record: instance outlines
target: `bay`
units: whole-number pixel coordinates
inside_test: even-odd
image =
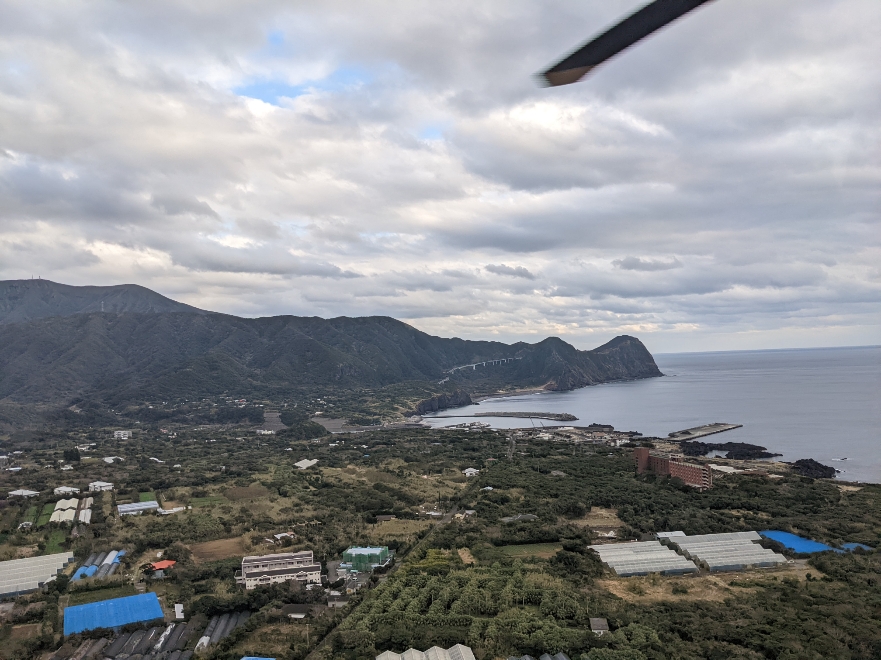
[[[881,483],[881,346],[809,349],[663,354],[654,356],[665,377],[594,386],[568,392],[544,392],[483,400],[480,404],[438,413],[446,417],[425,417],[425,421],[435,428],[475,420],[470,417],[447,417],[500,411],[570,413],[578,417],[577,426],[593,423],[612,424],[616,429],[638,431],[647,436],[666,437],[668,433],[712,422],[740,423],[744,427],[709,437],[708,442],[745,442],[764,446],[781,455],[784,462],[809,457],[839,470],[838,479]],[[532,427],[530,420],[499,417],[477,418],[496,428]],[[534,420],[536,426],[560,423]]]

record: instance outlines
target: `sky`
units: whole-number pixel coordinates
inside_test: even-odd
[[[53,3],[7,0],[0,4],[0,279],[43,278],[74,285],[140,284],[184,303],[237,315],[393,316],[435,335],[511,341],[560,336],[580,348],[592,348],[619,334],[637,335],[654,352],[881,344],[881,2],[869,0],[715,0],[603,65],[579,84],[541,88],[534,76],[640,5],[631,0],[305,2],[249,0]]]

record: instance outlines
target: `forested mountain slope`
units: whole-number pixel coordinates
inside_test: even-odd
[[[104,312],[68,316],[0,326],[0,399],[28,402],[61,403],[76,396],[95,395],[109,403],[175,397],[193,398],[229,392],[260,392],[266,395],[307,387],[365,388],[410,381],[440,380],[448,376],[472,389],[485,380],[519,386],[543,386],[549,389],[567,389],[614,380],[643,378],[661,375],[650,354],[636,338],[622,336],[593,351],[580,351],[555,337],[533,345],[437,338],[388,317],[322,319],[286,316],[246,319],[217,314],[156,313],[146,314]],[[501,358],[520,358],[500,365],[448,372],[452,367]]]

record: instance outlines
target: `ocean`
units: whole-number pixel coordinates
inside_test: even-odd
[[[544,392],[483,400],[479,405],[445,411],[441,415],[485,413],[499,411],[571,413],[580,419],[573,425],[612,424],[617,430],[638,431],[647,436],[666,437],[668,433],[712,422],[739,423],[744,427],[705,438],[707,442],[743,442],[765,446],[770,451],[783,455],[777,460],[790,461],[808,457],[840,470],[837,479],[881,483],[881,347],[861,347],[667,354],[655,355],[655,360],[665,377],[637,381],[599,385],[568,392]],[[495,428],[533,426],[530,420],[507,418],[448,418],[426,417],[425,422],[437,427],[472,421],[488,422]],[[556,422],[534,420],[535,426],[561,424]]]

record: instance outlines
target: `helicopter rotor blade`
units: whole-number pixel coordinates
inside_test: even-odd
[[[547,86],[559,86],[576,82],[600,64],[687,13],[712,0],[655,0],[601,34],[549,69],[538,76]]]

